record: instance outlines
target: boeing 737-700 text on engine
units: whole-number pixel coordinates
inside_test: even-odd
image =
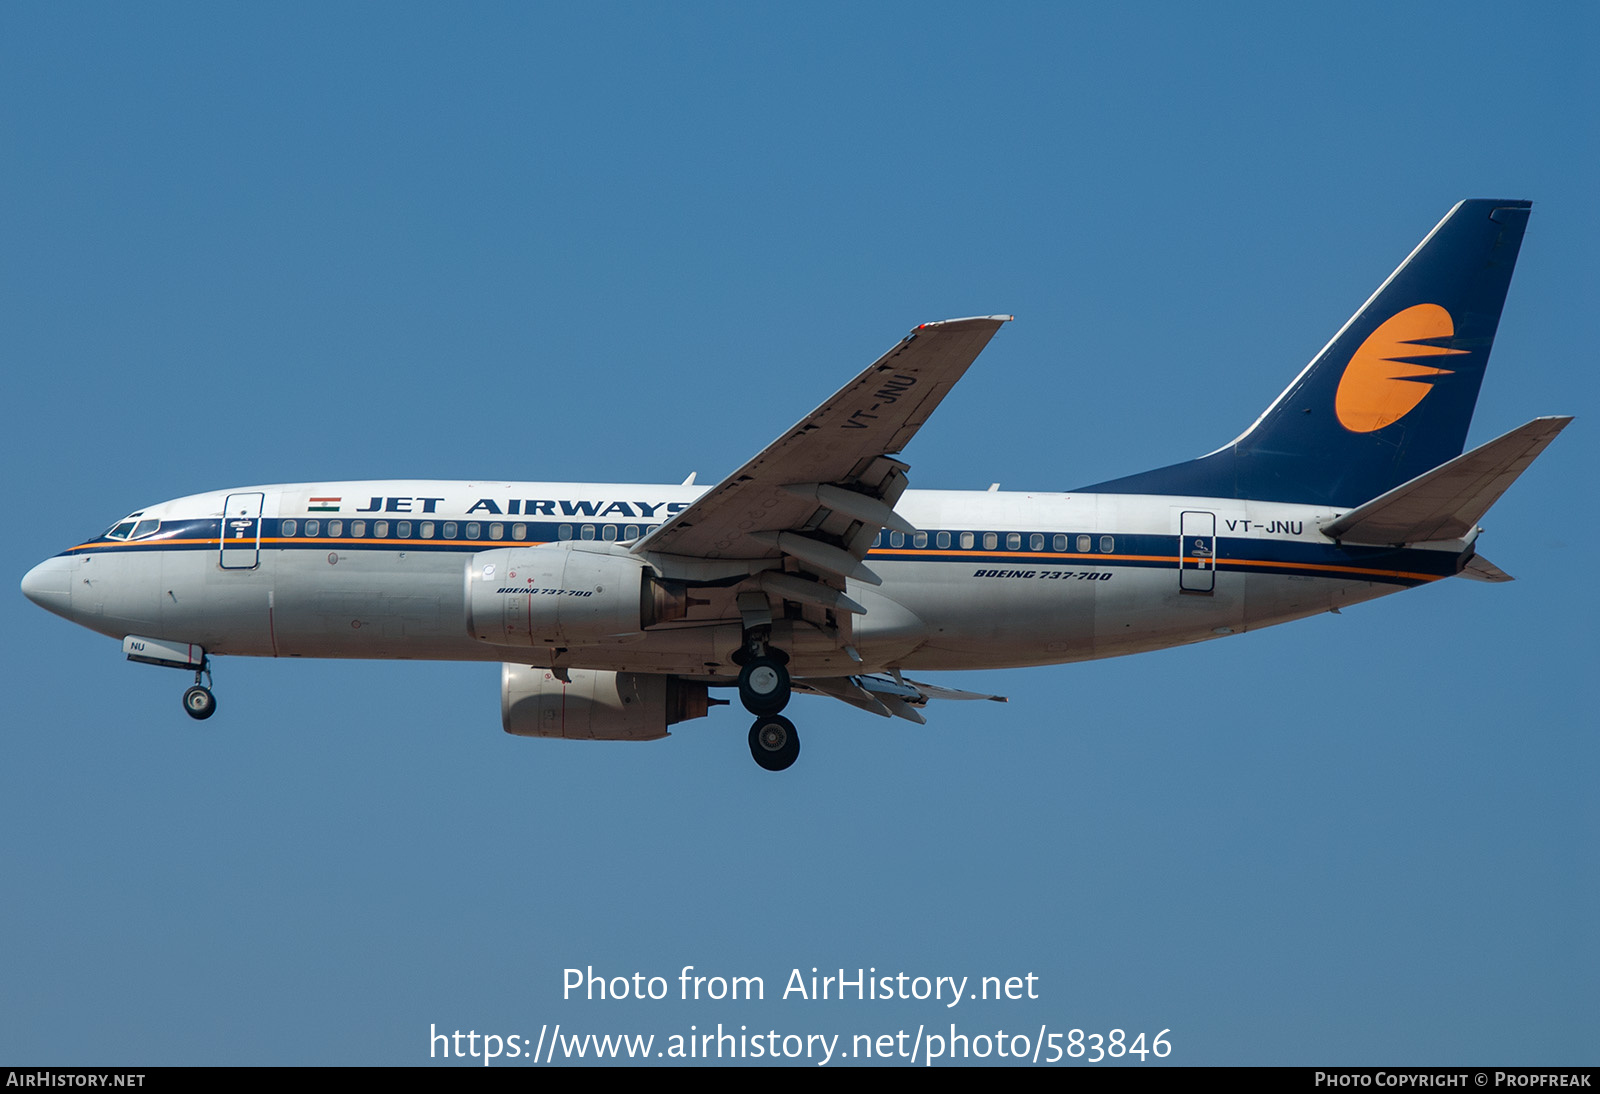
[[[1540,417],[1463,455],[1464,443],[1531,206],[1525,201],[1472,200],[1458,203],[1250,427],[1222,448],[1190,461],[1055,494],[910,490],[902,451],[1009,316],[925,323],[717,486],[394,481],[251,485],[146,506],[29,571],[22,591],[47,610],[121,641],[129,659],[193,671],[182,705],[196,719],[211,716],[210,664],[214,655],[500,660],[503,726],[511,734],[593,740],[657,740],[675,723],[707,715],[713,689],[733,688],[752,716],[748,746],[760,766],[779,771],[795,762],[800,738],[783,712],[797,690],[921,724],[929,700],[996,698],[937,686],[909,676],[929,671],[1051,664],[1143,652],[1278,624],[1455,575],[1493,582],[1509,578],[1476,552],[1480,517],[1571,419]]]

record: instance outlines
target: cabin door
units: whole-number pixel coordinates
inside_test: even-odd
[[[1213,594],[1215,586],[1216,515],[1208,511],[1183,511],[1180,518],[1179,565],[1180,592],[1206,595]]]
[[[263,492],[229,494],[226,499],[221,528],[220,564],[223,569],[246,570],[256,568],[259,563],[259,553]]]

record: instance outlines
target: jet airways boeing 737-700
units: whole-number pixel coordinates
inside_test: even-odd
[[[1463,446],[1531,207],[1527,201],[1467,200],[1455,206],[1250,427],[1222,448],[1190,461],[1057,494],[910,490],[901,452],[1009,316],[925,323],[716,486],[391,480],[238,487],[146,506],[29,571],[21,588],[39,606],[121,641],[129,659],[195,672],[182,704],[195,719],[215,712],[209,674],[213,655],[500,660],[503,726],[513,735],[647,741],[719,704],[712,689],[733,688],[752,716],[748,746],[761,767],[780,771],[795,762],[800,738],[783,711],[798,690],[920,723],[928,700],[995,698],[926,684],[907,673],[1059,663],[1143,652],[1277,624],[1456,575],[1496,582],[1510,579],[1475,551],[1481,516],[1571,419],[1540,417],[1463,455]]]

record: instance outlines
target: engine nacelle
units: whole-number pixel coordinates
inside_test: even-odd
[[[709,705],[707,686],[658,675],[574,669],[568,671],[570,682],[564,682],[547,669],[504,663],[502,677],[502,718],[505,731],[514,735],[585,740],[652,740],[668,736],[668,725],[706,715]]]
[[[683,616],[687,603],[682,591],[656,579],[648,564],[627,552],[586,543],[498,549],[481,552],[468,561],[466,573],[469,634],[486,643],[513,646],[574,646],[633,637],[655,623]]]

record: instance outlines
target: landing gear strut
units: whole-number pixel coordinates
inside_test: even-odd
[[[800,747],[798,735],[793,723],[778,714],[757,718],[749,733],[749,745],[753,757],[759,766],[770,771],[782,771],[791,766],[798,756]]]
[[[215,714],[217,703],[209,687],[200,684],[203,675],[207,684],[212,683],[208,657],[195,672],[195,684],[185,691],[182,701],[185,712],[191,717],[197,720],[204,720]]]
[[[792,694],[790,677],[786,665],[789,657],[784,651],[768,647],[769,628],[761,626],[748,629],[745,634],[745,646],[734,653],[733,660],[739,664],[738,689],[741,704],[757,717],[749,733],[749,747],[758,765],[769,771],[784,771],[793,764],[799,753],[799,740],[794,724],[779,714],[787,705]]]

